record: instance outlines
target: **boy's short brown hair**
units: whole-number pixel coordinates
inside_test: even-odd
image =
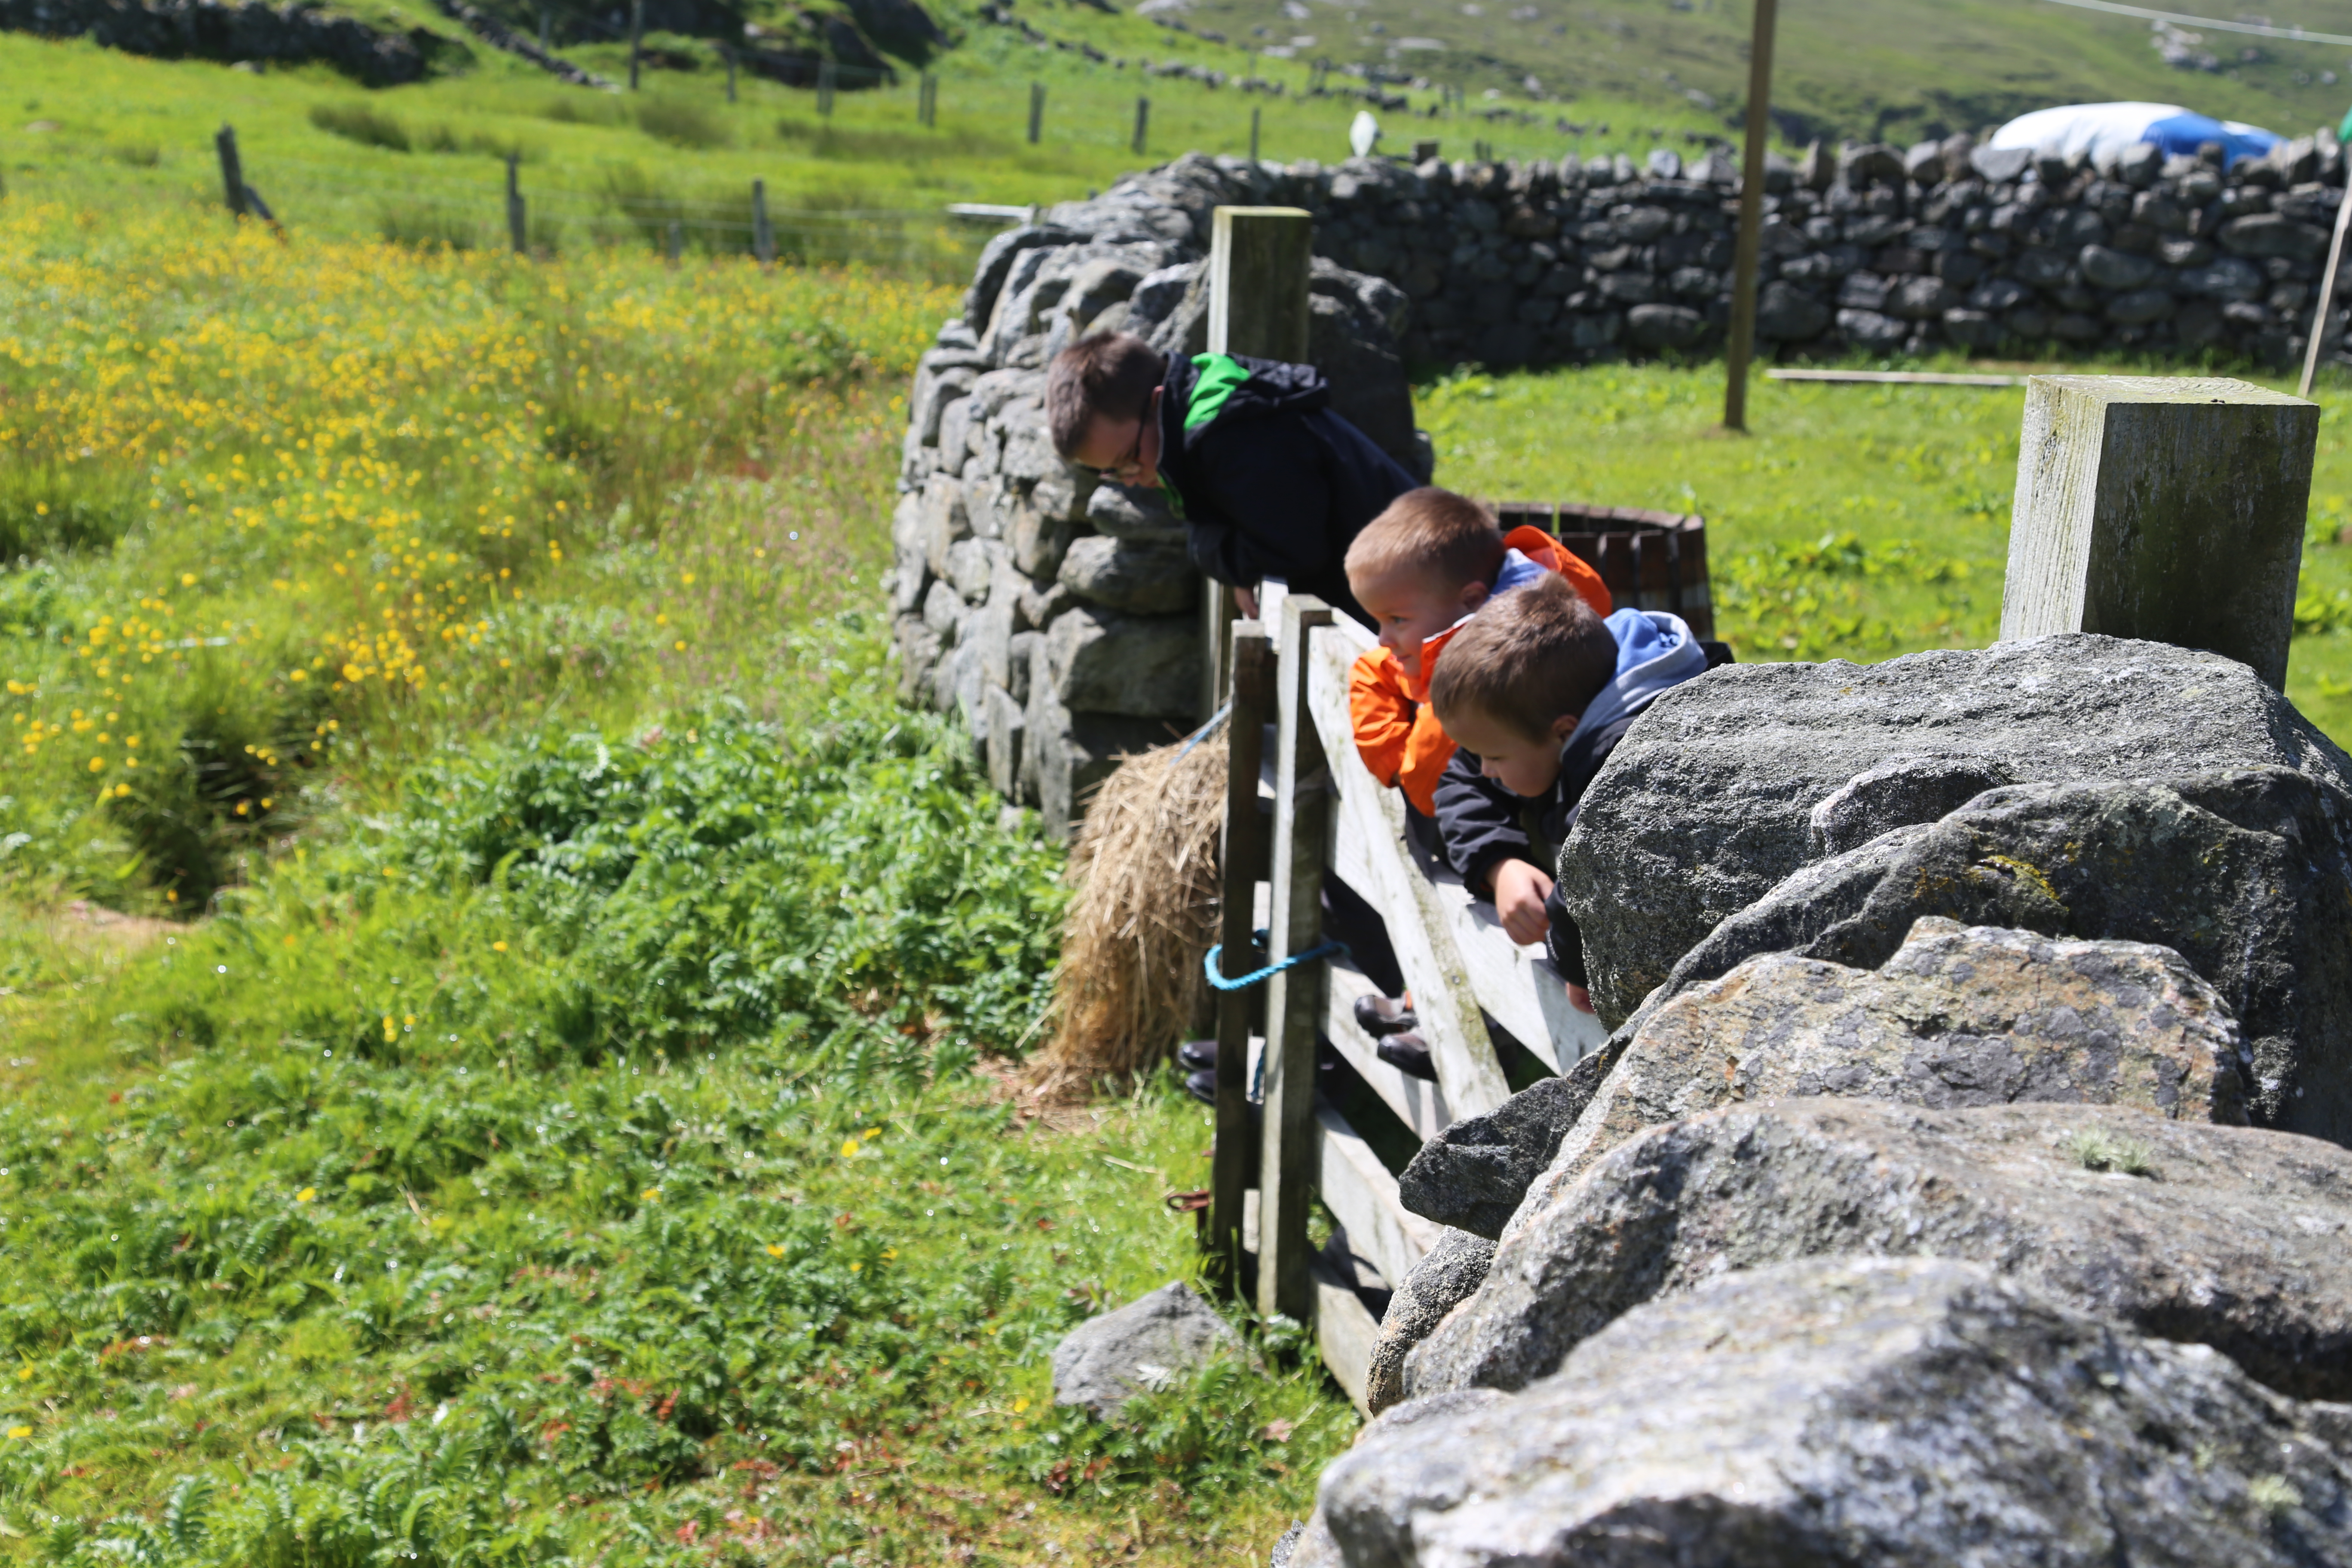
[[[1058,353],[1048,369],[1044,401],[1050,437],[1058,454],[1066,458],[1081,446],[1097,415],[1123,420],[1147,415],[1151,393],[1163,383],[1167,359],[1141,338],[1129,333],[1108,333],[1085,338]]]
[[[1444,489],[1423,486],[1399,496],[1356,536],[1345,556],[1344,568],[1350,581],[1384,576],[1400,569],[1443,580],[1440,586],[1450,592],[1474,582],[1491,583],[1507,551],[1494,514],[1475,501]]]
[[[1604,621],[1561,576],[1550,573],[1487,602],[1448,642],[1431,676],[1430,698],[1441,720],[1465,710],[1474,711],[1529,739],[1542,740],[1556,719],[1582,712],[1614,677],[1619,648]]]

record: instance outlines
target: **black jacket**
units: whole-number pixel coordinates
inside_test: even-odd
[[[1438,827],[1447,858],[1475,894],[1491,899],[1493,872],[1504,861],[1516,858],[1541,866],[1552,860],[1573,827],[1582,795],[1624,734],[1661,693],[1732,658],[1727,644],[1697,642],[1679,617],[1629,609],[1611,616],[1609,625],[1623,647],[1628,642],[1628,623],[1648,621],[1647,637],[1666,637],[1666,651],[1629,664],[1587,708],[1584,721],[1568,737],[1561,749],[1559,773],[1550,792],[1539,798],[1520,797],[1483,774],[1480,757],[1457,748],[1434,791]],[[1556,885],[1547,901],[1549,954],[1564,977],[1580,986],[1589,984],[1579,930]]]
[[[1341,564],[1347,548],[1362,527],[1416,483],[1403,468],[1329,405],[1328,384],[1310,365],[1239,358],[1250,374],[1204,424],[1187,429],[1187,418],[1199,373],[1192,360],[1171,354],[1165,372],[1159,416],[1161,448],[1158,470],[1186,520],[1191,559],[1206,576],[1244,587],[1271,576],[1285,580],[1291,593],[1313,595],[1368,626],[1371,623],[1349,592]]]

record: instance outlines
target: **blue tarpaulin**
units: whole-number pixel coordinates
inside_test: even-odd
[[[2060,106],[2033,111],[2008,122],[1994,134],[1990,146],[2054,152],[2063,156],[2084,155],[2095,163],[2109,163],[2129,147],[2142,142],[2155,142],[2168,154],[2193,155],[2205,142],[2218,142],[2223,147],[2225,167],[2244,157],[2263,155],[2284,138],[2258,126],[2201,115],[2177,105],[2139,102],[2115,102]]]

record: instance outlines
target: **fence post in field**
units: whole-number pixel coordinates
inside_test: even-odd
[[[727,101],[732,104],[738,101],[737,79],[738,61],[735,50],[730,45],[722,48],[727,68]]]
[[[1312,215],[1299,208],[1221,206],[1214,210],[1210,266],[1211,292],[1207,352],[1302,363],[1307,353],[1312,234]],[[1204,719],[1215,710],[1225,689],[1230,629],[1236,612],[1233,588],[1211,579],[1204,582],[1205,651],[1201,711]]]
[[[551,7],[542,3],[538,8],[538,23],[539,43],[542,52],[551,48]]]
[[[1324,1014],[1329,966],[1319,961],[1284,970],[1270,978],[1266,1004],[1258,1227],[1257,1308],[1264,1316],[1283,1313],[1304,1324],[1312,1318],[1314,1295],[1307,1227],[1318,1173],[1315,1121],[1317,1037]],[[1284,601],[1276,679],[1278,751],[1271,859],[1270,963],[1311,950],[1322,941],[1321,890],[1331,809],[1329,773],[1307,698],[1310,632],[1331,622],[1332,611],[1314,597],[1297,595]]]
[[[515,254],[523,255],[528,253],[527,212],[525,199],[519,190],[519,153],[509,153],[506,160],[506,208],[511,247]]]
[[[1267,847],[1266,822],[1257,808],[1265,723],[1274,711],[1275,661],[1270,639],[1258,623],[1244,620],[1234,630],[1223,835],[1220,854],[1220,965],[1228,976],[1256,967],[1253,948],[1255,885],[1265,877]],[[1208,1247],[1212,1268],[1229,1290],[1241,1291],[1244,1198],[1262,1152],[1250,1126],[1248,1059],[1255,991],[1219,992],[1216,1016],[1216,1096]]]
[[[1260,140],[1262,107],[1253,106],[1251,112],[1249,149],[1249,159],[1253,163],[1260,160]]]
[[[240,160],[233,128],[225,122],[216,135],[215,142],[221,167],[226,205],[234,216],[242,216],[247,212]]]
[[[1138,97],[1135,120],[1130,151],[1139,156],[1144,153],[1146,144],[1150,102],[1149,97]]]
[[[1031,83],[1029,112],[1027,126],[1027,142],[1033,145],[1039,144],[1041,138],[1046,89],[1042,83]]]
[[[672,268],[676,268],[680,262],[682,248],[682,226],[678,220],[673,219],[667,225],[666,238],[667,262]]]
[[[632,0],[629,44],[629,88],[633,92],[638,89],[640,68],[644,11],[644,0]]]
[[[1745,432],[1748,370],[1753,351],[1767,145],[1770,129],[1769,114],[1777,0],[1755,0],[1750,56],[1750,77],[1745,119],[1742,185],[1735,248],[1733,292],[1727,347],[1724,428]]]
[[[819,63],[817,88],[817,106],[820,116],[829,118],[833,112],[837,79],[837,64],[830,59]]]
[[[766,204],[764,181],[755,179],[752,185],[752,209],[755,255],[763,268],[772,265],[774,258],[774,243]]]
[[[923,72],[919,79],[919,122],[926,128],[935,127],[936,121],[938,77],[933,72]]]
[[[2284,682],[2320,411],[2315,404],[2233,379],[2056,375],[2029,377],[2000,627],[2003,641],[2076,630],[2216,651],[2247,664],[2275,689]]]

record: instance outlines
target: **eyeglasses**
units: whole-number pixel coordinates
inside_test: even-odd
[[[1098,468],[1078,463],[1074,466],[1104,477],[1140,468],[1140,450],[1146,431],[1150,424],[1155,408],[1148,399],[1139,416],[1137,432],[1134,441],[1127,451],[1110,464]]]

